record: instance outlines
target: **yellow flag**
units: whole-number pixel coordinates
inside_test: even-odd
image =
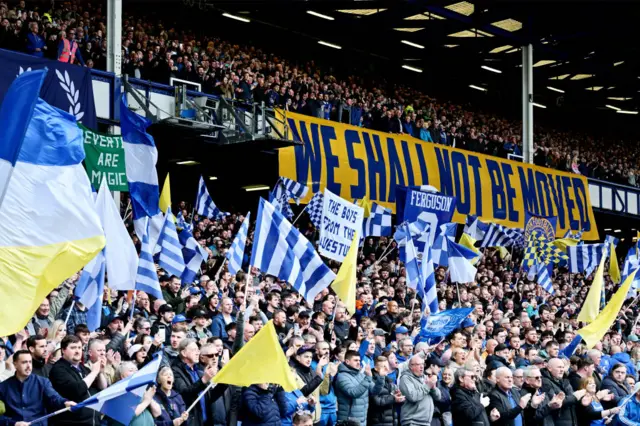
[[[505,259],[510,253],[507,249],[506,247],[501,246],[497,248],[500,255],[501,259]]]
[[[249,342],[245,344],[239,352],[233,356],[227,364],[214,376],[213,381],[218,384],[226,384],[238,386],[246,386],[265,383],[277,384],[283,387],[285,391],[291,392],[297,389],[296,379],[288,364],[285,354],[280,346],[273,322],[270,320]]]
[[[481,254],[478,248],[477,249],[474,245],[477,240],[476,240],[469,235],[465,233],[463,233],[458,243],[463,246],[471,250],[475,253],[479,255],[478,256],[471,259],[471,262],[474,266],[480,258]]]
[[[171,196],[170,183],[169,172],[166,177],[159,200],[159,207],[162,212],[166,212],[169,207],[170,207],[171,203]]]
[[[610,255],[609,274],[613,282],[617,284],[621,281],[621,275],[617,258],[617,255],[613,243],[610,243]]]
[[[589,349],[593,348],[598,342],[602,340],[604,336],[616,319],[621,308],[626,298],[637,271],[638,270],[634,270],[626,279],[622,285],[618,290],[611,298],[609,302],[602,311],[592,323],[581,329],[577,332],[585,341]]]
[[[578,316],[578,321],[589,323],[595,320],[599,313],[599,309],[601,302],[602,293],[604,282],[604,270],[605,256],[603,255],[595,275],[588,294],[581,310]]]
[[[357,205],[358,205],[364,209],[364,218],[368,218],[371,214],[372,204],[371,202],[365,194],[365,197],[358,202]]]
[[[356,300],[356,286],[357,278],[356,274],[357,268],[357,259],[359,238],[357,230],[351,245],[334,281],[331,285],[336,294],[345,305],[347,311],[353,315],[356,311],[355,304]]]
[[[564,252],[566,253],[567,252],[567,248],[571,246],[576,246],[579,242],[581,240],[570,238],[561,238],[563,239],[558,239],[554,240],[553,244],[558,248]]]

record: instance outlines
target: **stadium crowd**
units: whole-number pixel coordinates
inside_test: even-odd
[[[640,425],[640,392],[634,394],[640,363],[638,309],[629,298],[614,326],[591,351],[581,345],[570,359],[560,353],[579,327],[577,315],[593,278],[556,269],[553,297],[519,272],[519,251],[507,255],[485,248],[474,283],[453,286],[444,267],[435,270],[440,310],[461,306],[475,308],[456,331],[432,345],[418,340],[420,315],[430,315],[406,284],[404,269],[392,238],[368,238],[359,252],[356,312],[350,314],[327,288],[313,300],[305,301],[290,285],[253,269],[249,283],[245,271],[231,277],[223,259],[244,217],[234,213],[218,221],[195,217],[193,235],[209,254],[198,281],[191,286],[157,268],[165,300],[153,300],[148,294],[138,292],[133,306],[125,293],[105,289],[101,328],[94,332],[88,330],[86,306],[70,301],[78,276],[70,277],[44,300],[23,332],[0,338],[0,378],[1,424],[24,426],[47,411],[80,402],[148,364],[156,353],[163,357],[156,387],[149,388],[135,410],[133,425],[265,425],[328,426],[337,425],[523,425],[600,426],[612,421]],[[191,413],[184,414],[213,377],[270,320],[300,388],[292,393],[270,384],[256,384],[245,388],[223,385],[211,389]],[[88,407],[50,418],[53,425],[113,424]],[[254,231],[250,227],[244,261],[246,270]],[[304,219],[299,222],[307,236],[316,232]],[[606,275],[606,298],[617,288]],[[179,207],[187,219],[189,208],[184,201]]]
[[[521,154],[521,125],[488,113],[475,112],[449,102],[438,100],[412,88],[380,81],[371,82],[357,76],[337,77],[313,62],[301,63],[264,52],[254,46],[239,46],[209,34],[196,34],[192,29],[171,27],[160,20],[126,14],[123,23],[123,73],[133,77],[168,84],[171,76],[201,84],[203,92],[247,103],[256,102],[305,114],[393,133],[408,134],[425,141],[452,146],[486,154],[504,157]],[[106,68],[106,14],[100,6],[82,2],[54,3],[52,8],[27,4],[22,0],[17,3],[0,3],[0,48],[24,51],[33,55],[75,63],[102,70]],[[632,141],[602,140],[589,135],[554,131],[538,127],[535,134],[535,164],[633,186],[640,185],[640,168],[637,162],[638,148]]]

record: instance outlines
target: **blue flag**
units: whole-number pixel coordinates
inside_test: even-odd
[[[475,308],[471,307],[469,308],[460,308],[443,311],[429,316],[422,319],[421,324],[421,329],[419,333],[416,337],[414,343],[425,341],[429,342],[438,340],[448,335],[455,330],[459,328],[464,320]]]

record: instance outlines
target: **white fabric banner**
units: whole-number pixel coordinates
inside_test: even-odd
[[[324,193],[323,216],[318,250],[320,254],[331,259],[342,262],[348,251],[356,231],[362,236],[362,224],[364,216],[364,209],[334,194],[325,188]]]

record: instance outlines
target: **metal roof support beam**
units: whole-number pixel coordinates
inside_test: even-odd
[[[533,156],[534,152],[533,147],[533,62],[533,48],[531,44],[522,46],[522,117],[523,123],[522,130],[523,162],[533,164]]]

